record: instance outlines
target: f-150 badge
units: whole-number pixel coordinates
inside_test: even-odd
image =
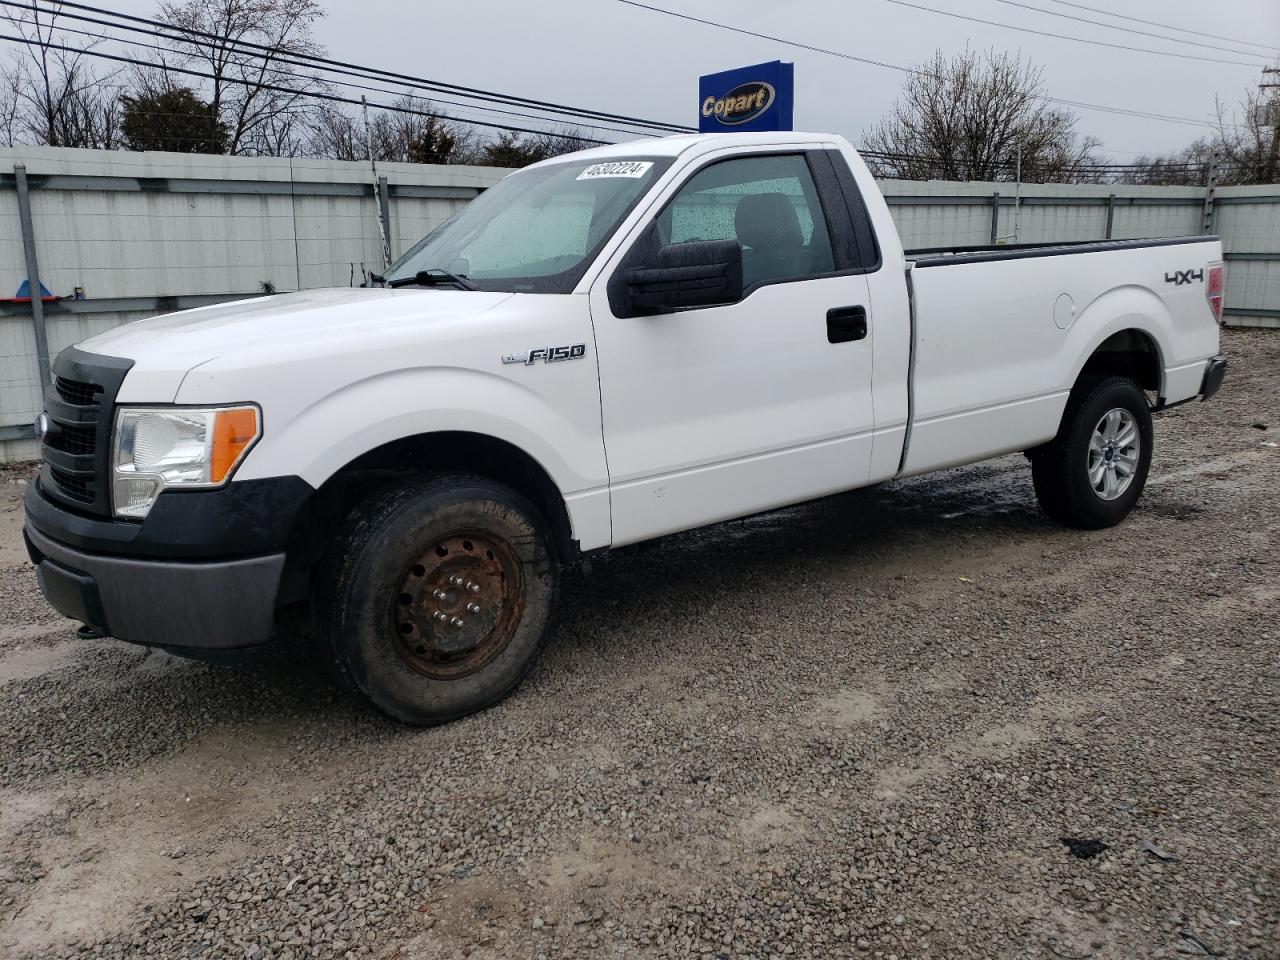
[[[522,353],[504,354],[501,360],[505,364],[521,363],[529,366],[539,360],[549,363],[564,361],[585,357],[586,348],[584,343],[577,344],[534,348]]]

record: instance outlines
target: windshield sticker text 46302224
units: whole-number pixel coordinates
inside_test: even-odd
[[[620,161],[594,164],[583,170],[576,179],[580,181],[610,178],[642,178],[653,165],[653,161]]]

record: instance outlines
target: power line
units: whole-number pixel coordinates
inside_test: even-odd
[[[25,4],[4,0],[5,5],[101,23],[90,18],[68,12],[63,8],[74,8],[146,26],[151,29],[141,31],[122,23],[110,25],[123,29],[151,34],[158,30],[183,34],[182,40],[189,43],[193,37],[213,42],[240,53],[253,49],[276,59],[285,55],[329,68],[358,71],[368,78],[383,78],[424,89],[448,93],[505,105],[515,105],[587,119],[599,119],[634,126],[643,126],[670,132],[687,132],[692,128],[653,120],[505,94],[487,90],[423,78],[306,53],[283,53],[276,48],[241,39],[234,39],[193,28],[179,27],[154,19],[136,16],[70,0],[58,0],[58,9],[41,8],[34,3]]]
[[[1095,162],[1083,162],[1066,164],[1057,169],[1069,172],[1122,172],[1132,170],[1145,170],[1154,168],[1167,169],[1196,169],[1204,167],[1204,163],[1193,161],[1153,161],[1148,163],[1134,163],[1130,164]],[[860,156],[876,161],[924,163],[939,165],[946,163],[947,159],[939,156],[868,150],[859,150]],[[1011,169],[1017,167],[1017,160],[997,160],[986,161],[987,165]],[[965,158],[956,158],[963,162]]]
[[[168,48],[155,44],[96,33],[59,24],[51,24],[50,28],[57,31],[102,40],[109,40],[124,44],[131,48],[141,48],[167,53],[172,51]],[[432,97],[430,103],[515,117],[527,120],[544,120],[551,122],[555,119],[521,112]],[[342,87],[370,92],[404,96],[402,92],[374,86],[323,77],[322,82]],[[596,123],[579,121],[577,126],[635,136],[637,131]],[[285,57],[277,57],[272,62],[285,66],[307,66]],[[15,3],[10,0],[0,0],[0,5],[28,8],[25,4]],[[448,119],[463,123],[472,122],[469,118],[449,114]],[[161,71],[174,69],[167,64],[148,64]],[[335,72],[345,75],[364,76],[348,71],[333,71],[328,68],[322,68],[327,72]],[[84,18],[109,27],[118,26],[107,22]],[[288,77],[287,73],[280,71],[279,76]],[[643,132],[643,136],[653,136],[653,133]],[[40,41],[29,41],[36,44]]]
[[[290,94],[299,97],[359,106],[360,100],[326,92],[302,90],[291,87],[225,77],[222,82],[268,91]],[[452,118],[459,122],[506,131],[536,135],[553,134],[563,139],[593,145],[599,145],[608,141],[574,135],[475,120]],[[40,42],[43,47],[135,66],[149,66],[144,62],[136,59],[89,49],[85,49],[49,42]],[[390,112],[438,119],[438,114],[394,104],[369,104],[375,108]],[[172,72],[204,79],[215,79],[212,74],[181,67],[167,67]],[[0,40],[28,44],[32,42],[23,37],[0,34]]]
[[[1136,34],[1172,42],[1265,59],[1266,55],[1250,51],[1214,45],[1192,40],[1170,37],[1160,34],[1128,27],[1111,24],[1102,21],[1044,9],[1014,0],[995,0],[999,3],[1047,15],[1098,26],[1117,31]]]
[[[747,30],[734,26],[631,0],[615,0],[620,3],[648,11],[770,41],[776,43],[826,55],[911,74],[929,77],[935,76],[926,70],[878,61],[771,35]],[[1189,125],[1201,128],[1214,126],[1207,121],[1112,106],[1070,100],[1044,95],[1036,95],[1036,99],[1079,108],[1113,114]]]
[[[900,0],[884,0],[888,2],[900,6],[934,14],[1036,35],[1131,52],[1137,52],[1181,59],[1244,66],[1256,69],[1260,64],[1249,62],[1221,59],[1119,44],[1017,26],[1001,22],[938,9]]]
[[[1252,41],[1208,33],[1202,30],[1189,29],[1129,16],[1067,0],[1048,0],[1052,2],[1074,8],[1107,15],[1115,18],[1152,26],[1159,26],[1171,31],[1187,33],[1203,37],[1254,46],[1261,47],[1274,53],[1280,53],[1280,47],[1267,44],[1262,44]]]
[[[1214,122],[1144,111],[1137,111],[1125,108],[1113,107],[1060,98],[1039,97],[1057,104],[1122,116],[1129,116],[1175,123],[1202,128],[1214,128]]]
[[[892,64],[839,51],[822,48],[797,41],[787,40],[735,26],[708,20],[631,0],[618,0],[616,1],[634,7],[725,30],[798,48],[865,64],[908,73],[913,72],[912,68]]]
[[[1075,164],[1062,167],[1058,172],[1065,174],[1117,175],[1126,171],[1161,170],[1194,170],[1204,166],[1191,161],[1177,162],[1156,162],[1144,164]],[[359,100],[325,92],[302,90],[296,88],[224,77],[228,83],[290,94],[305,99],[316,99],[353,105],[361,104]],[[47,48],[130,65],[145,65],[140,60],[90,49],[77,48],[49,41],[41,44]],[[941,164],[943,159],[929,156],[875,151],[860,151],[861,155],[872,162],[907,162]],[[393,104],[371,104],[376,108],[391,112],[426,117],[437,116],[429,112]],[[159,142],[207,142],[207,137],[190,138],[156,135],[144,138]],[[547,132],[476,121],[460,121],[517,132],[538,134]],[[211,73],[173,66],[172,72],[212,80]],[[599,145],[603,141],[563,134],[564,139]],[[26,38],[0,34],[0,41],[30,43]],[[1015,165],[1014,161],[996,160],[990,165],[1011,170]],[[165,114],[171,116],[187,116],[176,114]]]

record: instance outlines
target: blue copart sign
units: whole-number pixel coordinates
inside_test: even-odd
[[[778,131],[793,129],[794,87],[794,64],[773,61],[709,75],[701,76],[699,86],[699,131],[704,132]]]

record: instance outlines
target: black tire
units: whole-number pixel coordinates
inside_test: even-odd
[[[481,710],[505,698],[527,674],[548,632],[558,595],[559,572],[547,524],[534,506],[517,492],[496,482],[473,476],[448,476],[408,483],[372,497],[353,510],[323,565],[316,588],[317,635],[332,660],[340,681],[386,714],[412,725],[436,725]]]
[[[1141,495],[1149,472],[1153,443],[1152,421],[1146,396],[1136,383],[1124,377],[1111,376],[1082,382],[1070,394],[1058,434],[1055,439],[1030,453],[1034,487],[1043,511],[1057,522],[1082,529],[1102,529],[1116,525],[1128,515]],[[1139,445],[1127,487],[1112,499],[1106,499],[1105,477],[1098,488],[1090,478],[1091,442],[1104,417],[1112,410],[1127,411],[1137,432]],[[1108,465],[1123,452],[1113,449],[1104,462]],[[1117,463],[1103,468],[1114,473],[1123,467]]]

